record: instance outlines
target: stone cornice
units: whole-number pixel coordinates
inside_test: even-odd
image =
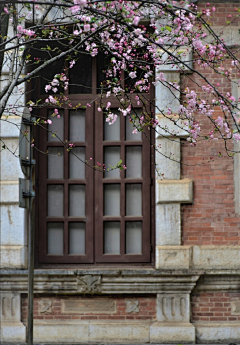
[[[169,293],[190,293],[203,271],[186,271],[182,270],[170,271],[142,270],[64,270],[36,270],[35,272],[35,293],[66,293],[71,294],[80,293],[115,294],[144,294],[148,293],[153,294],[166,292]],[[2,291],[17,291],[23,293],[27,293],[27,270],[2,270],[1,273],[0,283]]]

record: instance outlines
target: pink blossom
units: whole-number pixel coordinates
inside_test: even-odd
[[[4,7],[4,9],[5,13],[9,14],[9,12],[7,8],[8,7]]]
[[[87,0],[74,0],[74,4],[79,5],[82,7],[85,7],[87,4]]]
[[[91,29],[90,24],[84,24],[84,31],[86,32],[90,31],[90,27]]]
[[[133,25],[137,26],[139,24],[140,18],[141,17],[137,16],[133,19]]]
[[[138,132],[137,128],[136,130],[135,128],[132,132],[132,134],[137,134]]]
[[[51,125],[52,123],[53,122],[49,119],[47,119],[47,123]]]

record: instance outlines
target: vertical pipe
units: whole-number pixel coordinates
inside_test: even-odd
[[[28,244],[28,320],[27,337],[27,341],[28,345],[33,345],[33,314],[34,292],[34,231],[35,226],[34,221],[34,197],[30,193],[29,201],[29,221]],[[33,138],[33,132],[32,125],[30,125],[30,144],[29,142],[30,148],[30,169],[29,192],[35,192],[35,171],[33,163],[32,165],[33,153],[33,149],[31,145]]]

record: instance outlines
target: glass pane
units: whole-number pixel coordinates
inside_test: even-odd
[[[63,110],[59,110],[58,112],[60,116],[60,118],[56,117],[58,116],[53,117],[51,116],[53,112],[53,110],[48,110],[48,117],[52,122],[52,124],[49,124],[48,127],[48,141],[51,142],[60,142],[64,140],[64,119]]]
[[[104,185],[104,215],[110,216],[120,216],[120,184],[111,184],[107,185]]]
[[[63,215],[63,198],[64,194],[63,189],[63,185],[48,185],[48,216],[57,217],[62,217]]]
[[[63,167],[64,163],[63,148],[61,147],[48,147],[48,179],[63,179],[64,175]]]
[[[113,141],[119,141],[120,139],[120,115],[118,110],[114,109],[112,109],[113,114],[114,114],[118,115],[117,120],[111,125],[110,126],[108,122],[106,122],[106,117],[104,117],[104,140]]]
[[[51,255],[63,255],[63,223],[48,223],[48,248],[47,253]]]
[[[69,188],[69,216],[71,216],[80,217],[85,215],[85,185],[70,185]]]
[[[70,155],[68,156],[70,157],[69,162],[69,178],[72,179],[84,179],[85,177],[85,148],[83,147],[74,147],[71,151]]]
[[[105,222],[104,225],[104,253],[107,254],[120,254],[120,222]]]
[[[141,254],[142,252],[142,223],[140,222],[126,222],[126,254]]]
[[[100,93],[102,89],[101,85],[102,86],[103,84],[103,91],[106,92],[109,88],[105,86],[106,84],[106,71],[111,61],[111,56],[108,55],[110,54],[106,54],[103,52],[99,51],[98,55],[97,56],[97,93]]]
[[[138,127],[139,123],[139,120],[137,119],[131,119],[130,117],[126,117],[126,140],[134,141],[141,140],[142,140],[142,132],[138,132],[135,134],[131,133]],[[129,121],[131,120],[132,122]]]
[[[120,160],[120,147],[105,147],[104,152],[104,163],[105,161],[106,170],[112,168],[109,166],[116,166],[116,165]],[[104,177],[109,178],[118,178],[120,177],[120,173],[119,169],[115,169],[110,171],[105,171],[104,176]]]
[[[69,136],[69,140],[73,142],[81,142],[85,141],[85,110],[78,110],[76,111],[70,111],[70,123]]]
[[[72,94],[87,94],[92,93],[92,58],[90,55],[86,54],[78,54],[78,59],[73,67],[69,69],[69,93]]]
[[[85,253],[85,223],[69,223],[69,254],[73,254],[84,255]]]
[[[142,150],[141,146],[131,146],[127,147],[126,148],[126,165],[127,169],[126,170],[126,177],[142,177]]]
[[[126,216],[137,216],[135,215],[141,216],[142,214],[142,185],[140,184],[127,184],[126,187]]]

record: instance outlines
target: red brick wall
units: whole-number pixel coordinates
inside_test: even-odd
[[[80,295],[72,296],[63,296],[39,295],[34,297],[34,319],[55,319],[53,320],[63,319],[102,320],[106,319],[117,320],[156,320],[156,296],[149,296],[145,297],[141,296],[129,296],[125,297],[119,296],[85,296]],[[63,313],[61,310],[61,300],[68,300],[73,299],[75,300],[79,298],[83,300],[87,298],[88,299],[99,299],[97,298],[105,299],[103,298],[110,299],[116,301],[116,309],[114,312],[106,313],[92,313],[88,312],[78,313]],[[135,312],[129,313],[126,312],[126,302],[129,300],[139,300],[139,312]],[[52,302],[51,312],[41,313],[40,310],[39,303],[41,303],[41,300],[51,300]],[[22,295],[22,321],[26,323],[27,317],[27,297]]]
[[[240,217],[236,216],[234,208],[234,190],[233,159],[227,156],[223,142],[219,140],[210,142],[202,139],[195,148],[182,142],[182,160],[186,165],[182,164],[181,177],[193,179],[194,183],[194,201],[193,205],[182,205],[182,227],[183,231],[182,240],[183,244],[188,245],[240,245]],[[220,4],[212,4],[210,7],[205,4],[200,4],[199,9],[215,7],[216,10],[214,18],[207,19],[214,25],[226,25],[226,21],[235,17],[237,13],[234,9],[236,6],[230,3]],[[209,68],[204,69],[200,67],[199,71],[207,76],[210,82],[220,90],[224,94],[231,91],[231,82],[215,73]],[[204,117],[196,115],[196,119],[201,123],[203,136],[209,134],[209,128],[210,120]],[[182,90],[187,86],[199,93],[200,88],[197,88],[196,84],[187,77],[182,76]],[[205,85],[196,74],[189,76],[198,84]],[[231,68],[230,61],[225,61],[225,66],[228,70]],[[239,18],[238,18],[230,25],[239,25]],[[215,112],[214,117],[221,116],[221,110]],[[213,160],[209,163],[201,164],[209,160]],[[200,90],[199,97],[204,96]],[[238,78],[235,74],[230,78]],[[228,148],[233,149],[229,142]],[[222,156],[218,157],[220,151]],[[231,18],[227,17],[230,13]],[[214,97],[209,96],[210,100]]]
[[[240,315],[235,315],[231,310],[231,302],[237,301],[240,302],[240,293],[223,292],[215,293],[205,293],[201,292],[191,296],[192,320],[191,322],[205,322],[209,321],[213,322],[226,321],[240,321]]]

